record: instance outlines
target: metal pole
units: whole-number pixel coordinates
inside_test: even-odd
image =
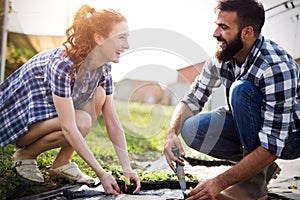
[[[5,69],[6,54],[7,36],[8,33],[7,30],[8,12],[9,8],[9,0],[5,0],[4,11],[3,25],[2,30],[3,28],[2,35],[2,39],[1,56],[1,76],[0,83],[4,81]]]

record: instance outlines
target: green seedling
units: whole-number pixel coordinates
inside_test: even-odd
[[[124,182],[126,185],[130,185],[131,183],[130,179],[126,177],[123,175],[120,177],[120,180],[124,181]]]
[[[293,184],[289,186],[288,185],[288,189],[297,189],[298,188],[297,185]]]
[[[297,189],[298,187],[297,186],[297,182],[296,182],[293,180],[289,181],[290,185],[288,187],[288,189]]]

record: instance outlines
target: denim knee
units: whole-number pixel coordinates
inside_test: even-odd
[[[261,93],[258,88],[253,84],[248,81],[244,80],[240,80],[233,83],[230,89],[229,97],[230,103],[231,108],[233,109],[240,106],[244,106],[243,101],[244,103],[246,99],[248,102],[249,97],[252,94],[256,93],[254,97],[252,97],[252,100],[258,104],[260,107],[262,103],[262,97]]]
[[[251,150],[257,148],[260,144],[259,137],[258,139],[258,134],[261,128],[262,124],[261,112],[262,100],[262,94],[258,87],[251,83],[245,80],[240,80],[233,83],[230,89],[230,94],[229,98],[231,106],[231,108],[238,134],[239,134],[241,142],[246,149]]]
[[[189,146],[191,146],[191,145],[194,140],[195,136],[196,137],[199,121],[198,123],[195,119],[194,121],[192,116],[191,118],[189,118],[183,123],[181,131],[181,135],[185,143]]]

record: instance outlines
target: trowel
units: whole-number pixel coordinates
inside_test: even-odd
[[[178,178],[179,183],[183,194],[185,200],[186,194],[186,183],[185,179],[184,166],[179,164],[179,163],[176,162],[176,174]],[[172,147],[172,151],[174,155],[178,158],[180,157],[179,150],[177,147]]]

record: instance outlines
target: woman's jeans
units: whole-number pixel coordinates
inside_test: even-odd
[[[234,83],[231,88],[229,96],[231,107],[231,111],[223,107],[213,111],[196,115],[187,119],[183,124],[181,132],[183,138],[187,145],[196,150],[214,157],[224,159],[231,159],[238,155],[242,155],[245,148],[248,151],[252,151],[257,148],[260,144],[258,133],[262,125],[261,113],[262,95],[258,88],[249,82],[247,81],[241,80]],[[294,159],[300,157],[300,131],[289,133],[285,147],[280,158],[285,159]]]

